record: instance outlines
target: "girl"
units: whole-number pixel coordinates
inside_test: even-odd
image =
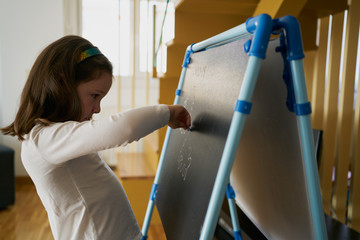
[[[14,122],[1,130],[5,134],[16,136],[22,143],[21,155],[23,164],[35,185],[39,196],[47,212],[54,239],[141,239],[141,233],[125,193],[119,181],[113,172],[99,156],[97,151],[124,145],[140,138],[168,124],[172,128],[188,128],[191,122],[189,114],[184,107],[177,105],[172,106],[160,105],[139,108],[116,114],[100,120],[91,120],[92,114],[100,112],[100,102],[110,89],[112,82],[112,65],[104,55],[88,41],[78,36],[65,36],[46,47],[37,58],[31,70],[21,96],[20,106]]]

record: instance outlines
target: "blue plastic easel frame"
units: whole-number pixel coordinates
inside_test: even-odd
[[[245,45],[245,50],[249,56],[249,60],[235,108],[229,131],[208,207],[200,237],[201,240],[208,240],[212,239],[220,212],[225,192],[229,181],[230,175],[247,116],[251,111],[251,101],[260,69],[262,61],[266,56],[266,51],[271,34],[283,34],[286,48],[286,56],[285,60],[289,67],[291,83],[287,89],[293,94],[295,101],[292,106],[297,116],[297,120],[299,125],[299,131],[309,198],[312,220],[314,228],[315,239],[319,240],[323,240],[327,239],[327,234],[321,197],[316,161],[314,143],[310,116],[311,110],[307,95],[305,81],[303,63],[302,59],[304,58],[300,29],[297,19],[291,16],[287,16],[277,19],[272,19],[269,15],[263,14],[249,19],[245,23],[201,42],[189,46],[186,52],[174,104],[178,104],[185,77],[187,66],[191,61],[190,57],[192,53],[200,51],[245,37],[253,35],[252,41]],[[161,154],[159,163],[142,229],[143,239],[147,239],[147,233],[151,218],[156,198],[157,185],[162,171],[165,155],[172,130],[168,127]],[[232,218],[235,232],[236,228],[236,220]]]

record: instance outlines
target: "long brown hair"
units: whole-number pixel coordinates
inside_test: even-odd
[[[29,133],[32,128],[38,123],[42,123],[46,125],[52,122],[63,122],[71,120],[79,121],[82,112],[81,105],[76,89],[79,83],[90,81],[104,72],[112,73],[112,65],[108,59],[102,54],[96,55],[79,62],[80,56],[83,51],[94,47],[89,41],[81,37],[71,35],[63,37],[52,43],[43,50],[37,58],[30,72],[26,83],[22,92],[19,109],[13,123],[0,130],[6,135],[17,136],[20,141],[24,140],[24,135]]]

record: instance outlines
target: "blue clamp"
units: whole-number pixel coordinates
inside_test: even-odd
[[[288,109],[291,112],[295,112],[294,107],[295,103],[296,103],[294,90],[293,83],[289,61],[287,59],[287,48],[285,42],[285,37],[283,31],[280,35],[280,46],[276,48],[276,52],[280,52],[283,58],[284,63],[283,78],[287,88],[287,92],[286,105]]]
[[[302,42],[301,33],[299,24],[296,18],[292,16],[288,15],[278,19],[273,19],[273,34],[279,34],[284,29],[286,33],[287,55],[287,60],[294,60],[303,59],[304,57],[303,47]]]
[[[248,54],[250,56],[254,56],[258,57],[262,59],[265,59],[268,42],[270,38],[271,33],[273,24],[270,16],[266,14],[262,14],[255,17],[249,18],[246,22],[246,28],[248,32],[254,34],[253,40]]]
[[[250,114],[251,109],[252,105],[252,103],[250,102],[245,101],[241,100],[237,100],[236,103],[235,108],[234,106],[234,111],[235,111],[245,114]]]
[[[154,201],[156,199],[157,193],[157,184],[153,183],[153,184],[150,195],[150,200]]]
[[[147,240],[148,236],[144,236],[140,239],[143,240]]]
[[[234,239],[237,240],[242,240],[241,233],[240,231],[233,231],[234,235]]]
[[[230,184],[228,183],[226,191],[227,198],[230,199],[235,199],[235,192]]]
[[[311,106],[310,102],[306,102],[306,103],[299,104],[295,104],[295,112],[297,116],[307,115],[311,114],[312,110],[311,111]]]
[[[180,96],[182,91],[181,89],[177,89],[175,93],[176,96]]]
[[[194,51],[193,52],[192,47],[194,44],[194,43],[190,45],[186,51],[182,67],[185,68],[189,65],[187,64],[190,64],[191,60],[190,56]]]
[[[250,51],[251,43],[252,42],[250,38],[249,40],[247,40],[244,44],[244,52],[247,53]]]

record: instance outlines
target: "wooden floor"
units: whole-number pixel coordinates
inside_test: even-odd
[[[16,181],[15,187],[16,189],[16,200],[14,205],[0,211],[0,240],[23,240],[27,239],[36,240],[48,240],[53,239],[46,212],[36,192],[34,185],[29,181],[20,180],[22,181]],[[148,236],[148,240],[166,240],[162,227],[162,226],[152,224],[149,229]]]

